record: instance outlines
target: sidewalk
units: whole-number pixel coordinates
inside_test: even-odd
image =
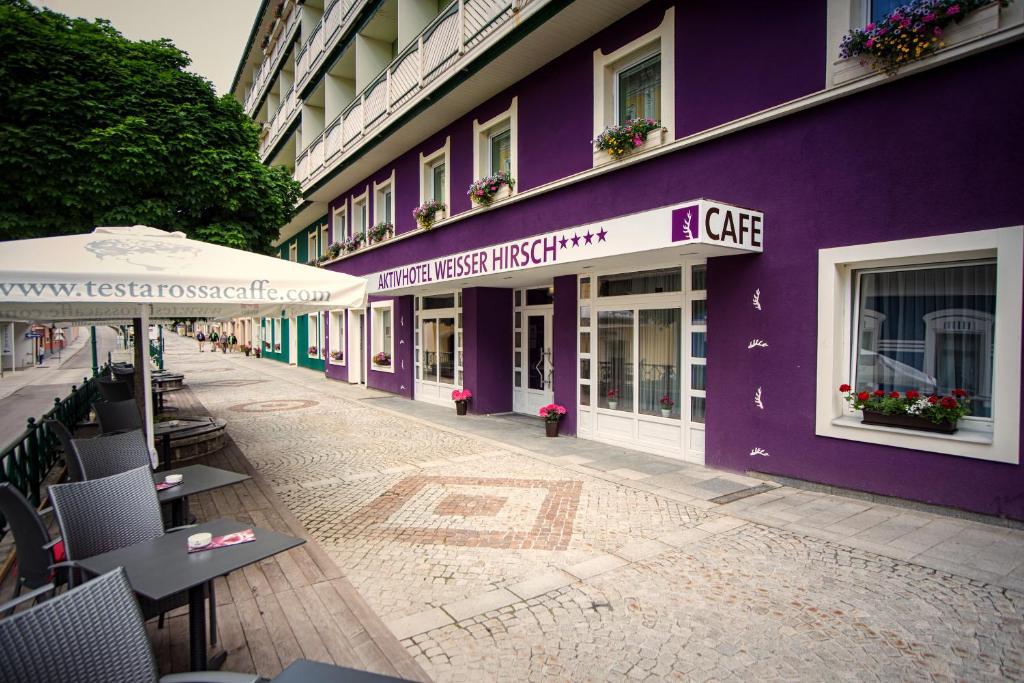
[[[86,332],[82,334],[67,347],[58,354],[50,354],[44,360],[43,364],[13,371],[5,370],[0,380],[0,400],[4,399],[25,386],[38,383],[50,383],[53,374],[52,370],[61,368],[71,362],[74,357],[88,345],[90,335]]]

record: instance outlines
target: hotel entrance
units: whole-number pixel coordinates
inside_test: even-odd
[[[451,406],[451,390],[461,387],[462,374],[460,293],[417,297],[415,317],[415,399]]]
[[[515,290],[513,295],[514,309],[513,335],[514,341],[513,366],[513,412],[536,416],[540,408],[553,402],[553,383],[554,375],[553,352],[553,287],[549,287]]]

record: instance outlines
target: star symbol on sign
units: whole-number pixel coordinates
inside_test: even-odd
[[[588,232],[584,235],[584,239],[586,244],[592,244],[592,239],[594,235],[588,230]]]
[[[568,239],[567,238],[563,236],[559,241],[560,248],[563,249],[567,248]]]
[[[605,242],[606,240],[607,231],[602,227],[600,231],[597,234],[599,243],[600,242]]]
[[[576,234],[574,233],[573,237],[571,239],[574,248],[575,247],[579,246],[580,237]]]

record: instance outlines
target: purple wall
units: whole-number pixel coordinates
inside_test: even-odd
[[[1024,195],[1008,191],[1004,181],[1024,166],[1024,139],[1013,133],[1013,122],[1024,118],[1024,44],[1013,44],[635,166],[602,175],[520,203],[495,209],[393,246],[351,258],[338,265],[359,274],[546,231],[590,222],[698,197],[709,197],[762,210],[766,216],[765,254],[712,259],[709,264],[709,381],[706,458],[709,465],[740,471],[751,469],[1024,519],[1024,467],[814,436],[817,280],[817,249],[830,247],[1024,224]],[[760,353],[747,352],[746,341],[755,336],[778,341]],[[766,411],[753,408],[751,384],[764,386]],[[749,301],[754,288],[761,289],[764,311],[756,316]],[[771,453],[770,459],[747,456],[755,444]]]
[[[568,412],[561,420],[560,433],[573,436],[577,431],[576,399],[577,395],[577,342],[576,338],[577,286],[577,278],[574,274],[554,278],[555,295],[553,315],[554,397],[554,403],[565,406]]]
[[[469,405],[470,412],[482,414],[508,412],[512,410],[513,364],[513,302],[511,289],[489,288],[465,288],[463,292],[463,352],[464,388],[469,388],[474,395]]]

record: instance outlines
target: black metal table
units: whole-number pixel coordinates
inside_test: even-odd
[[[302,539],[228,519],[218,519],[189,529],[164,535],[159,538],[80,560],[80,566],[88,572],[99,575],[120,566],[124,568],[133,591],[153,600],[162,600],[185,591],[189,594],[190,665],[192,672],[219,668],[223,661],[222,655],[215,663],[208,662],[205,611],[205,584],[218,577],[305,543]],[[217,536],[240,531],[252,527],[256,538],[252,542],[194,553],[187,552],[187,536],[205,531]]]
[[[295,661],[283,670],[279,675],[272,679],[272,683],[375,683],[404,682],[408,679],[401,679],[379,674],[303,659]]]
[[[222,420],[205,417],[200,418],[187,418],[163,421],[154,423],[154,441],[159,441],[161,445],[160,468],[164,470],[170,470],[172,459],[171,445],[172,439],[200,435],[223,428],[226,423]]]
[[[250,479],[249,475],[202,465],[193,465],[180,468],[152,473],[154,484],[164,481],[165,476],[172,474],[181,474],[183,478],[180,484],[157,492],[160,504],[171,504],[171,525],[175,527],[185,525],[188,513],[187,502],[188,496],[228,486]]]

